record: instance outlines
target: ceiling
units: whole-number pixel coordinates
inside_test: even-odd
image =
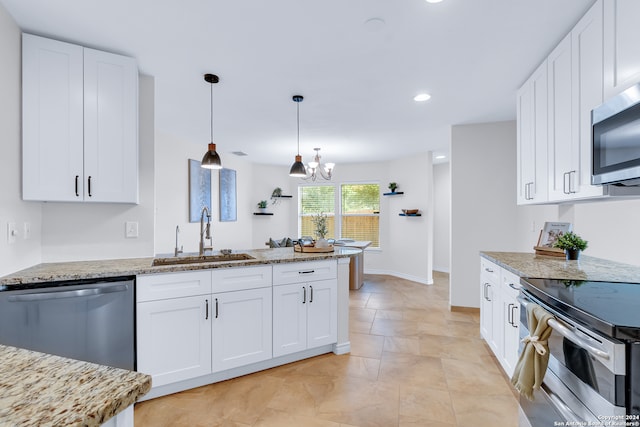
[[[533,70],[579,19],[595,0],[447,0],[433,5],[422,0],[127,0],[0,0],[23,31],[136,57],[141,72],[155,77],[156,132],[174,136],[180,144],[200,144],[204,154],[210,131],[210,85],[202,79],[204,73],[216,73],[221,80],[214,88],[214,138],[222,159],[237,150],[246,153],[250,162],[291,165],[296,153],[296,105],[291,98],[295,93],[305,96],[300,106],[300,151],[305,162],[311,159],[314,147],[322,147],[323,160],[341,163],[372,162],[404,157],[430,150],[437,154],[448,154],[450,125],[515,119],[515,92]],[[421,92],[429,92],[433,98],[420,104],[412,98]]]

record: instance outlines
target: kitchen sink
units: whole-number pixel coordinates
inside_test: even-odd
[[[245,253],[232,253],[230,254],[220,254],[199,256],[197,255],[189,256],[155,257],[151,266],[183,265],[181,264],[211,263],[256,259],[254,257]]]

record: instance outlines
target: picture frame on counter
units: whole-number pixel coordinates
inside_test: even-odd
[[[560,236],[572,230],[572,224],[567,222],[545,222],[543,229],[540,232],[537,244],[534,248],[537,255],[541,255],[559,257],[565,257],[565,251],[559,248],[554,247],[554,244]]]

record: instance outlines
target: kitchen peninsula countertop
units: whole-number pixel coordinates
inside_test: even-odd
[[[103,278],[195,270],[203,269],[239,267],[257,265],[331,259],[351,257],[360,253],[360,249],[348,247],[335,247],[334,252],[322,253],[299,253],[290,248],[283,248],[244,250],[233,251],[233,253],[247,253],[255,259],[243,260],[211,262],[175,265],[152,266],[154,257],[70,262],[44,263],[22,270],[0,278],[0,290],[19,289],[19,285],[26,285],[36,283]],[[164,258],[172,255],[160,255]]]
[[[534,278],[599,281],[640,283],[640,267],[593,257],[581,255],[580,261],[570,261],[557,257],[541,256],[531,253],[505,252],[480,252],[481,256],[491,261],[521,277]]]
[[[0,345],[0,426],[98,426],[134,403],[151,389],[151,377],[145,374],[51,355],[8,346]]]

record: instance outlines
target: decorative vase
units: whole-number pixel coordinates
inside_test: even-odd
[[[581,251],[577,249],[567,249],[565,250],[566,260],[579,260],[580,254]]]
[[[266,207],[262,208],[264,207],[259,207],[258,209],[259,213],[267,213],[267,209]]]

